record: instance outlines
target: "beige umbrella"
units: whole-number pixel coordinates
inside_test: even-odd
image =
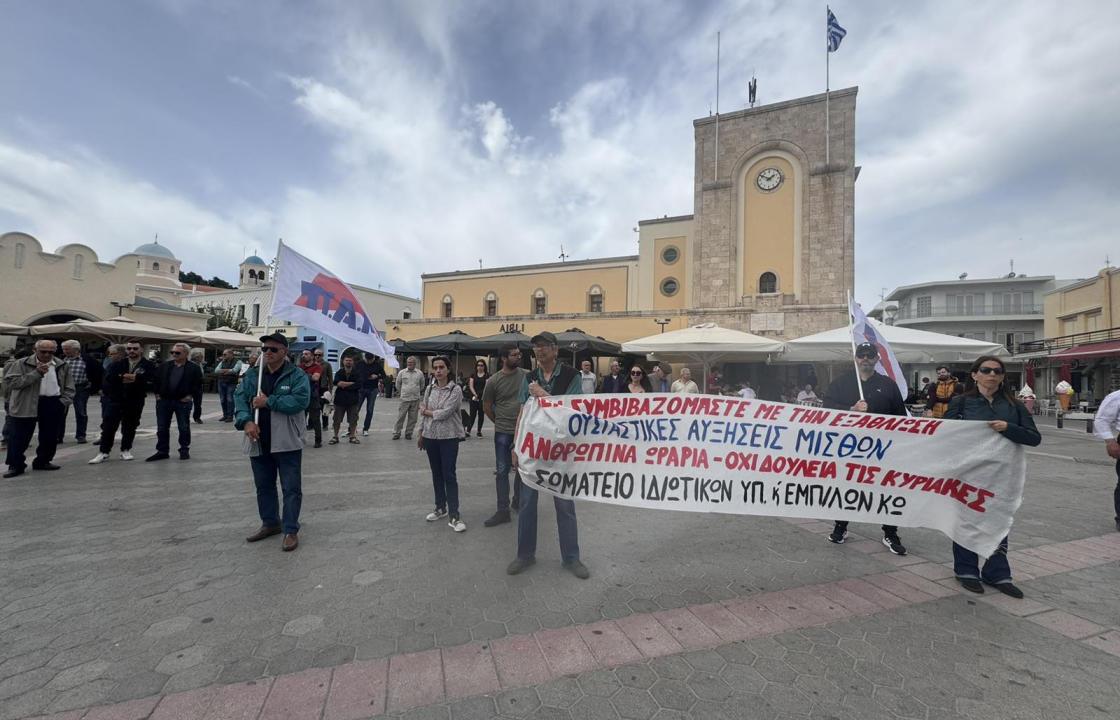
[[[629,354],[642,354],[670,362],[701,363],[703,368],[703,379],[706,387],[708,371],[711,365],[720,362],[766,361],[770,355],[779,353],[783,347],[781,341],[719,326],[713,323],[706,323],[682,329],[650,336],[623,343],[621,352]]]
[[[224,326],[216,329],[197,333],[203,345],[222,347],[255,347],[260,345],[259,337],[245,333],[239,332],[229,327]]]
[[[0,335],[30,335],[29,328],[25,326],[0,322]]]
[[[34,336],[46,336],[58,338],[97,338],[115,342],[122,342],[129,339],[149,340],[160,342],[182,342],[191,343],[199,341],[199,332],[184,332],[136,322],[125,317],[117,317],[106,320],[95,321],[77,320],[61,323],[31,326],[30,334]]]

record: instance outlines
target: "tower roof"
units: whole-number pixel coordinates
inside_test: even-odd
[[[256,255],[251,255],[243,260],[242,265],[248,264],[253,265],[267,266],[268,264],[260,257]]]
[[[138,255],[152,256],[161,257],[169,259],[177,259],[173,253],[166,247],[155,242],[141,245],[134,252]]]

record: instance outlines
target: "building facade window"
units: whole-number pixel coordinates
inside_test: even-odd
[[[497,298],[495,292],[488,292],[484,299],[483,311],[486,317],[493,317],[497,315]]]
[[[14,260],[14,266],[16,269],[20,269],[24,267],[25,251],[26,247],[24,243],[18,243],[15,245]]]
[[[662,250],[661,257],[663,263],[667,265],[672,265],[679,259],[680,255],[679,249],[674,246],[668,246]]]
[[[930,317],[932,313],[932,296],[923,296],[916,299],[916,307],[917,317]]]
[[[160,266],[158,262],[153,262],[152,269],[157,272],[160,268]]]
[[[411,311],[409,310],[405,310],[403,311],[402,312],[402,319],[411,319],[412,315]]]
[[[543,289],[538,289],[533,293],[532,303],[531,305],[533,314],[542,315],[547,313],[547,297]]]
[[[238,319],[245,319],[246,305],[242,304],[238,306]]]
[[[74,279],[81,279],[83,270],[83,256],[79,254],[74,256],[73,275]]]
[[[590,288],[588,295],[588,312],[597,313],[603,312],[603,293],[601,287],[595,285]]]
[[[1033,291],[1028,291],[1024,292],[1017,292],[993,293],[993,312],[997,314],[1011,314],[1034,313],[1035,309],[1033,306]]]
[[[670,297],[675,295],[679,289],[679,282],[674,278],[669,277],[663,280],[660,285],[660,292],[665,296]]]
[[[777,276],[772,272],[765,272],[760,275],[758,285],[758,294],[772,294],[778,292]]]
[[[946,311],[948,315],[979,315],[983,314],[984,308],[984,296],[981,294],[957,294],[957,295],[946,295]]]
[[[1096,331],[1100,329],[1102,313],[1100,312],[1095,312],[1086,316],[1086,321],[1085,328],[1087,332]]]
[[[260,326],[260,303],[254,303],[252,307],[252,326]]]
[[[450,295],[445,295],[442,300],[442,318],[453,318],[453,301]]]

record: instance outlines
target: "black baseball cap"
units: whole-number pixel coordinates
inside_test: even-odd
[[[273,333],[260,337],[260,342],[263,343],[267,341],[273,341],[283,345],[286,349],[289,345],[289,341],[286,336],[278,332]]]
[[[855,354],[857,357],[862,356],[878,357],[879,353],[877,347],[870,343],[862,343],[856,347]]]
[[[550,344],[554,346],[558,344],[556,336],[552,333],[547,331],[544,331],[534,336],[530,339],[531,344],[535,345],[541,342]]]

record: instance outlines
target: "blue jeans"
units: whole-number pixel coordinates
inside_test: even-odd
[[[359,391],[359,401],[358,410],[360,411],[363,403],[366,403],[366,411],[363,424],[363,431],[368,431],[372,422],[377,394],[377,388],[370,388],[368,389],[363,389]]]
[[[518,558],[528,559],[535,557],[537,538],[537,511],[539,490],[525,484],[521,491],[521,504],[518,519]],[[557,497],[553,497],[557,520],[561,557],[564,562],[579,560],[578,534],[574,501]]]
[[[1012,578],[1011,572],[1007,558],[1008,542],[1008,537],[1005,537],[985,563],[982,570],[978,568],[978,555],[974,552],[955,543],[953,544],[954,572],[957,578],[966,579],[981,579],[990,584],[995,584],[1011,582]]]
[[[219,396],[223,419],[234,417],[234,395],[236,388],[236,383],[225,383],[223,382],[218,384]]]
[[[511,468],[511,457],[514,440],[513,433],[494,432],[494,443],[496,463],[496,478],[497,508],[498,512],[508,511],[511,507],[510,500],[510,482],[509,475]],[[513,490],[513,506],[517,509],[520,505],[521,484],[519,479],[515,479],[515,484]]]
[[[299,521],[302,499],[301,465],[302,461],[302,449],[284,452],[264,454],[250,459],[256,491],[258,510],[262,525],[266,527],[282,526],[283,534],[297,534],[300,528]],[[283,495],[283,510],[282,523],[279,511],[279,503],[276,483],[278,476]]]
[[[193,402],[160,398],[156,400],[157,438],[156,448],[157,452],[167,454],[169,450],[170,425],[173,414],[177,423],[179,452],[188,451],[191,443],[190,416]]]
[[[90,385],[86,385],[76,389],[74,398],[72,403],[75,416],[75,432],[74,436],[76,440],[84,440],[86,436],[88,423],[87,404],[90,396]],[[70,407],[64,407],[63,416],[59,431],[59,442],[63,441],[65,434],[65,424],[70,411]]]
[[[431,467],[436,508],[447,509],[449,516],[459,517],[459,491],[457,482],[456,465],[459,446],[458,438],[439,440],[424,438],[424,445]]]

